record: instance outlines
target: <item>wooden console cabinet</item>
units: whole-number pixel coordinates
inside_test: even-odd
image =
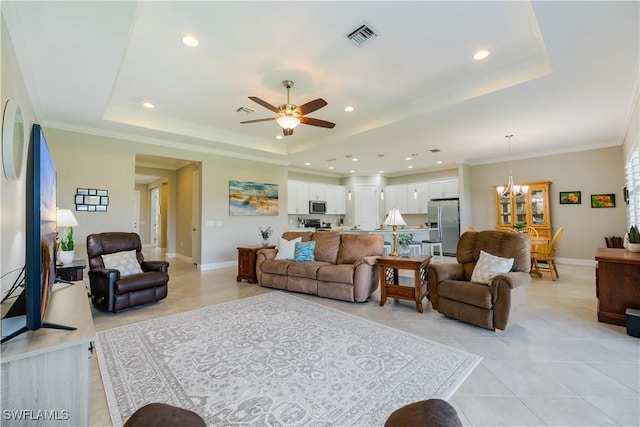
[[[596,296],[598,300],[598,321],[622,326],[626,326],[625,308],[640,309],[640,253],[632,253],[625,249],[613,248],[599,248],[595,258],[597,262],[596,273]]]
[[[253,284],[257,283],[256,268],[256,263],[257,251],[264,248],[272,249],[276,246],[251,246],[249,247],[238,247],[238,274],[236,280],[238,283],[242,280],[247,280],[247,282]]]
[[[3,410],[2,426],[88,426],[90,393],[89,356],[90,341],[95,340],[95,330],[86,288],[82,283],[55,288],[45,318],[46,322],[76,327],[74,331],[51,329],[41,329],[24,333],[2,344],[1,373],[1,406]]]

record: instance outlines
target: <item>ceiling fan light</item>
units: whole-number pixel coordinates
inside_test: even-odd
[[[281,116],[276,120],[277,122],[282,128],[287,129],[293,129],[297,127],[300,123],[300,119],[290,116]]]

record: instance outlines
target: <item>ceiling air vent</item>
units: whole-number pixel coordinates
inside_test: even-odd
[[[367,23],[364,23],[348,34],[347,37],[351,42],[358,46],[362,46],[364,44],[369,42],[379,36],[379,33],[375,30]]]
[[[246,107],[241,106],[235,110],[237,113],[245,115],[252,113],[254,110],[251,109]]]

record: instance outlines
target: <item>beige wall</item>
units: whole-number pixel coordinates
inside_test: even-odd
[[[551,181],[551,215],[554,232],[559,227],[564,227],[564,233],[557,252],[557,257],[586,260],[593,260],[597,248],[605,246],[604,237],[612,235],[622,236],[625,228],[626,208],[623,201],[624,175],[622,146],[613,147],[565,154],[512,161],[515,182]],[[472,197],[472,225],[477,229],[495,228],[495,198],[493,186],[504,184],[508,175],[508,164],[504,162],[470,167],[470,186]],[[590,194],[615,193],[617,204],[615,208],[595,209],[590,207]],[[559,205],[559,191],[574,191],[582,191],[582,205]]]
[[[47,128],[45,132],[58,172],[58,197],[71,197],[77,187],[109,189],[110,203],[108,211],[102,213],[78,212],[77,219],[80,225],[74,229],[77,242],[83,242],[88,234],[104,231],[131,231],[134,225],[133,204],[135,184],[135,154],[144,154],[202,162],[201,183],[203,196],[201,229],[202,235],[201,265],[205,268],[234,264],[237,256],[236,246],[257,244],[261,242],[258,227],[271,226],[277,236],[286,229],[286,188],[287,172],[286,167],[161,147],[120,139]],[[267,182],[279,185],[280,209],[278,216],[230,216],[228,202],[228,180]],[[181,254],[182,248],[176,248],[177,234],[177,191],[178,183],[175,171],[154,170],[152,174],[161,174],[168,182],[167,225],[167,251],[171,254]],[[79,255],[84,256],[87,250],[80,244],[78,248],[82,251]],[[137,168],[141,174],[149,171],[145,168]],[[184,234],[179,233],[184,243]]]
[[[25,148],[22,174],[18,181],[9,181],[4,177],[4,173],[0,171],[0,277],[0,283],[3,294],[8,291],[24,264],[25,256],[25,212],[26,152],[31,131],[31,127],[37,120],[22,77],[18,67],[14,49],[3,18],[0,19],[1,43],[0,61],[1,65],[0,106],[3,112],[7,101],[12,100],[20,104],[24,121]]]

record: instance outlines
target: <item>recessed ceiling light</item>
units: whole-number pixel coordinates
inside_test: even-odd
[[[384,170],[379,170],[379,173],[382,173],[380,174],[384,173]]]
[[[408,169],[412,169],[414,167],[410,165],[409,164]]]
[[[311,163],[309,162],[305,162],[306,167],[307,166],[311,165]]]
[[[334,168],[334,166],[329,166],[329,169],[333,170]]]
[[[441,164],[444,162],[440,161],[436,161],[436,164]]]
[[[406,159],[404,160],[410,160],[413,158],[408,156],[404,158]]]
[[[155,105],[152,103],[148,101],[142,103],[142,106],[146,108],[151,109],[155,108]]]
[[[354,157],[355,158],[350,159],[354,162],[356,162],[360,159]]]
[[[188,34],[182,37],[182,42],[186,45],[192,47],[196,47],[199,45],[199,41],[193,36]]]
[[[473,59],[476,60],[481,60],[487,58],[490,54],[491,53],[487,50],[479,50],[473,55]]]
[[[283,139],[283,136],[281,135],[276,135],[276,137],[274,138],[279,139]]]
[[[350,173],[355,173],[355,170],[350,170]]]
[[[354,107],[352,106],[346,106],[344,109],[345,112],[350,112],[354,111]]]

